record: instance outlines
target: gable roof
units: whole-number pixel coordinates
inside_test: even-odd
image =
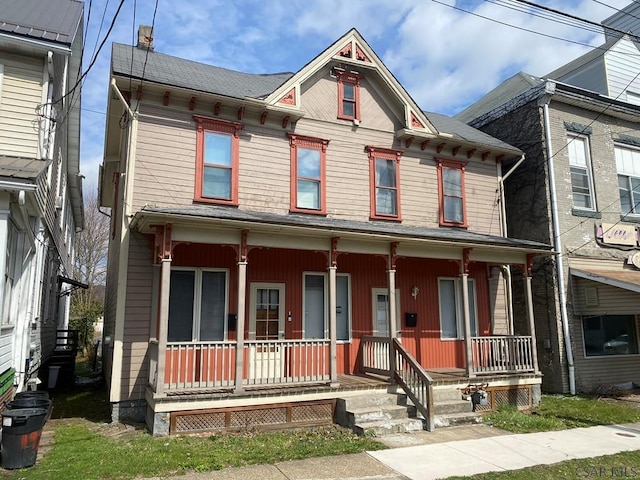
[[[246,97],[263,99],[294,74],[289,72],[270,74],[254,74],[244,73],[192,61],[133,46],[114,43],[112,47],[112,74],[140,79],[168,86],[188,89],[205,93],[216,94],[241,99]]]
[[[77,32],[79,24],[82,18],[84,5],[82,1],[76,0],[0,0],[0,33],[10,34],[14,36],[45,41],[70,46]]]
[[[617,43],[622,39],[618,38],[614,38],[597,47],[594,48],[583,55],[577,58],[549,73],[544,77],[547,78],[561,80],[566,75],[570,74],[591,62],[600,58]]]

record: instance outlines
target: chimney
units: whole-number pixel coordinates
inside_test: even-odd
[[[140,25],[138,32],[138,42],[137,47],[141,49],[147,49],[151,51],[155,50],[154,49],[153,38],[153,31],[151,26],[144,25]]]

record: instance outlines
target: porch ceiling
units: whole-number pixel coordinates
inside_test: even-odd
[[[296,214],[282,215],[263,212],[248,211],[209,205],[194,205],[186,207],[154,207],[146,206],[134,216],[132,227],[143,233],[153,233],[153,225],[168,223],[189,226],[223,226],[240,229],[259,229],[263,231],[284,234],[298,233],[306,235],[360,239],[376,239],[384,241],[410,241],[444,246],[471,247],[489,247],[500,250],[542,254],[550,254],[552,250],[551,246],[536,242],[481,234],[454,228],[431,228],[401,225],[382,222],[364,222]]]
[[[626,270],[620,270],[616,271],[612,270],[603,270],[577,269],[571,268],[570,273],[575,276],[593,281],[635,292],[640,294],[640,271]]]

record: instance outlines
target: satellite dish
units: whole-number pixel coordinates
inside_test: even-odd
[[[640,269],[640,252],[635,252],[631,257],[631,261],[634,266],[639,269]]]

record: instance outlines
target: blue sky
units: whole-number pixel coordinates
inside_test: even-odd
[[[546,20],[487,1],[423,0],[211,0],[158,0],[154,39],[156,51],[226,68],[253,73],[296,72],[352,27],[358,30],[421,107],[426,110],[453,115],[509,77],[520,71],[542,76],[585,52],[604,41],[601,34]],[[98,166],[102,161],[111,42],[131,44],[136,42],[138,24],[152,25],[155,0],[126,0],[109,38],[83,86],[82,108],[81,169],[86,178],[84,191],[93,191],[97,186]],[[85,49],[84,68],[88,67],[115,14],[119,0],[92,0],[89,22],[89,0],[85,0]],[[632,0],[606,0],[607,6],[594,0],[538,0],[542,4],[600,23]],[[525,30],[545,33],[547,37]]]

